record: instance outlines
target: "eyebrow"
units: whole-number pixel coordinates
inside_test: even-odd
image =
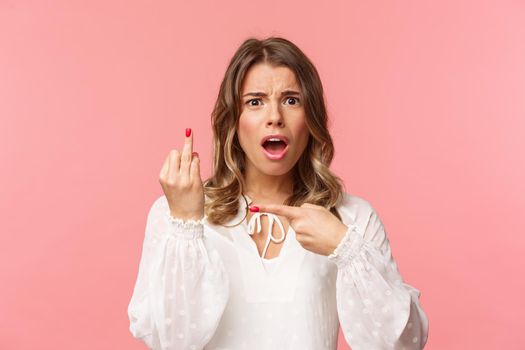
[[[267,95],[267,94],[263,92],[249,92],[241,96],[243,97],[247,96],[266,97]],[[281,96],[288,95],[300,95],[300,92],[293,90],[285,90],[281,92]]]

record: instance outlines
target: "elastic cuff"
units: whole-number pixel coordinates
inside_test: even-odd
[[[365,242],[361,234],[357,231],[357,227],[355,224],[351,224],[348,228],[345,235],[341,241],[331,254],[328,257],[329,260],[335,263],[338,267],[342,267],[348,264],[357,256]]]
[[[206,215],[202,218],[198,220],[184,220],[180,218],[176,218],[172,216],[170,211],[168,208],[166,211],[166,218],[170,225],[174,228],[173,235],[179,238],[187,239],[191,239],[202,238],[204,229],[203,230],[203,225],[207,217]]]

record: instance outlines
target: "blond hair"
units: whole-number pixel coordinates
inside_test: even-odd
[[[322,84],[317,71],[313,64],[297,46],[288,40],[280,37],[270,37],[264,40],[250,38],[244,41],[233,56],[225,73],[212,114],[213,142],[213,165],[212,174],[204,183],[204,190],[207,197],[205,208],[209,223],[223,225],[237,215],[239,209],[238,200],[246,187],[244,179],[245,157],[236,133],[241,110],[241,91],[242,83],[247,72],[254,64],[261,63],[287,67],[294,72],[301,89],[306,115],[306,123],[310,133],[309,141],[302,155],[293,168],[293,192],[283,204],[293,206],[299,206],[305,202],[319,205],[328,209],[341,220],[340,216],[335,207],[341,202],[344,183],[329,169],[334,153],[334,146],[327,127],[327,117]]]

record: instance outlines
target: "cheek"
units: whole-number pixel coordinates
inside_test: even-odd
[[[251,143],[250,140],[254,138],[255,134],[254,135],[255,126],[254,124],[249,122],[246,118],[244,118],[241,116],[239,120],[237,132],[240,144],[244,148]]]
[[[246,120],[246,118],[244,118],[241,116],[238,122],[238,132],[244,135],[249,128],[249,126]]]
[[[307,143],[309,136],[310,133],[305,121],[304,121],[295,126],[295,135],[297,135],[297,139],[301,141],[299,142],[303,148],[304,147],[305,147]]]

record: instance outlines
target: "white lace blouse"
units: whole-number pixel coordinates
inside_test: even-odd
[[[294,229],[289,225],[279,257],[272,259],[263,259],[259,254],[255,243],[249,234],[255,234],[256,216],[252,216],[250,224],[243,220],[246,214],[246,201],[240,196],[238,215],[225,225],[213,225],[206,220],[185,222],[171,217],[166,197],[161,195],[153,204],[148,214],[141,258],[136,282],[128,309],[131,333],[152,349],[192,349],[205,350],[269,349],[336,350],[339,325],[346,340],[353,350],[398,349],[422,349],[428,338],[428,320],[419,303],[420,290],[404,283],[392,256],[388,239],[381,220],[371,204],[361,197],[344,193],[342,204],[337,208],[348,229],[346,235],[334,252],[328,257],[308,251],[297,242]],[[226,227],[240,222],[236,227]]]

